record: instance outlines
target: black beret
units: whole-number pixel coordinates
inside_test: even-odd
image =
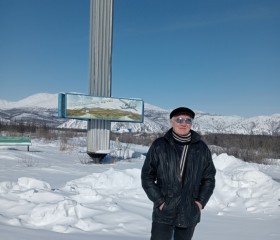
[[[186,114],[190,116],[192,118],[196,117],[195,116],[194,110],[193,112],[191,109],[184,107],[180,107],[175,109],[170,113],[170,119],[174,116],[176,116],[182,114]]]

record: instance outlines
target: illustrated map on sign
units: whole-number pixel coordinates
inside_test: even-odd
[[[86,95],[74,94],[70,94],[65,94],[61,105],[65,112],[62,115],[67,118],[84,119],[97,119],[117,121],[143,122],[143,101],[136,99],[115,98],[105,97],[97,97]]]

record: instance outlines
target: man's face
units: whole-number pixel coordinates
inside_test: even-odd
[[[184,136],[187,135],[190,131],[192,124],[193,123],[191,123],[193,119],[188,115],[184,114],[179,114],[181,115],[175,116],[171,119],[171,123],[173,130],[176,134],[180,136]]]

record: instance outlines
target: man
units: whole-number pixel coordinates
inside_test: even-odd
[[[152,225],[151,234],[151,240],[170,240],[174,234],[174,240],[191,240],[197,223],[200,221],[200,212],[205,206],[213,192],[215,185],[215,177],[216,171],[212,159],[210,151],[206,144],[201,140],[201,136],[196,132],[191,129],[195,114],[191,109],[184,107],[180,107],[173,110],[170,114],[171,127],[165,135],[155,140],[150,147],[143,166],[141,174],[142,186],[148,197],[153,203]]]

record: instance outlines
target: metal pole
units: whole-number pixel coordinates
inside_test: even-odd
[[[91,0],[90,3],[90,65],[89,88],[89,94],[93,96],[111,97],[112,61],[112,40],[113,18],[113,0]],[[101,152],[109,149],[110,138],[111,122],[106,120],[88,120],[87,139],[87,153],[98,163],[106,154]]]

